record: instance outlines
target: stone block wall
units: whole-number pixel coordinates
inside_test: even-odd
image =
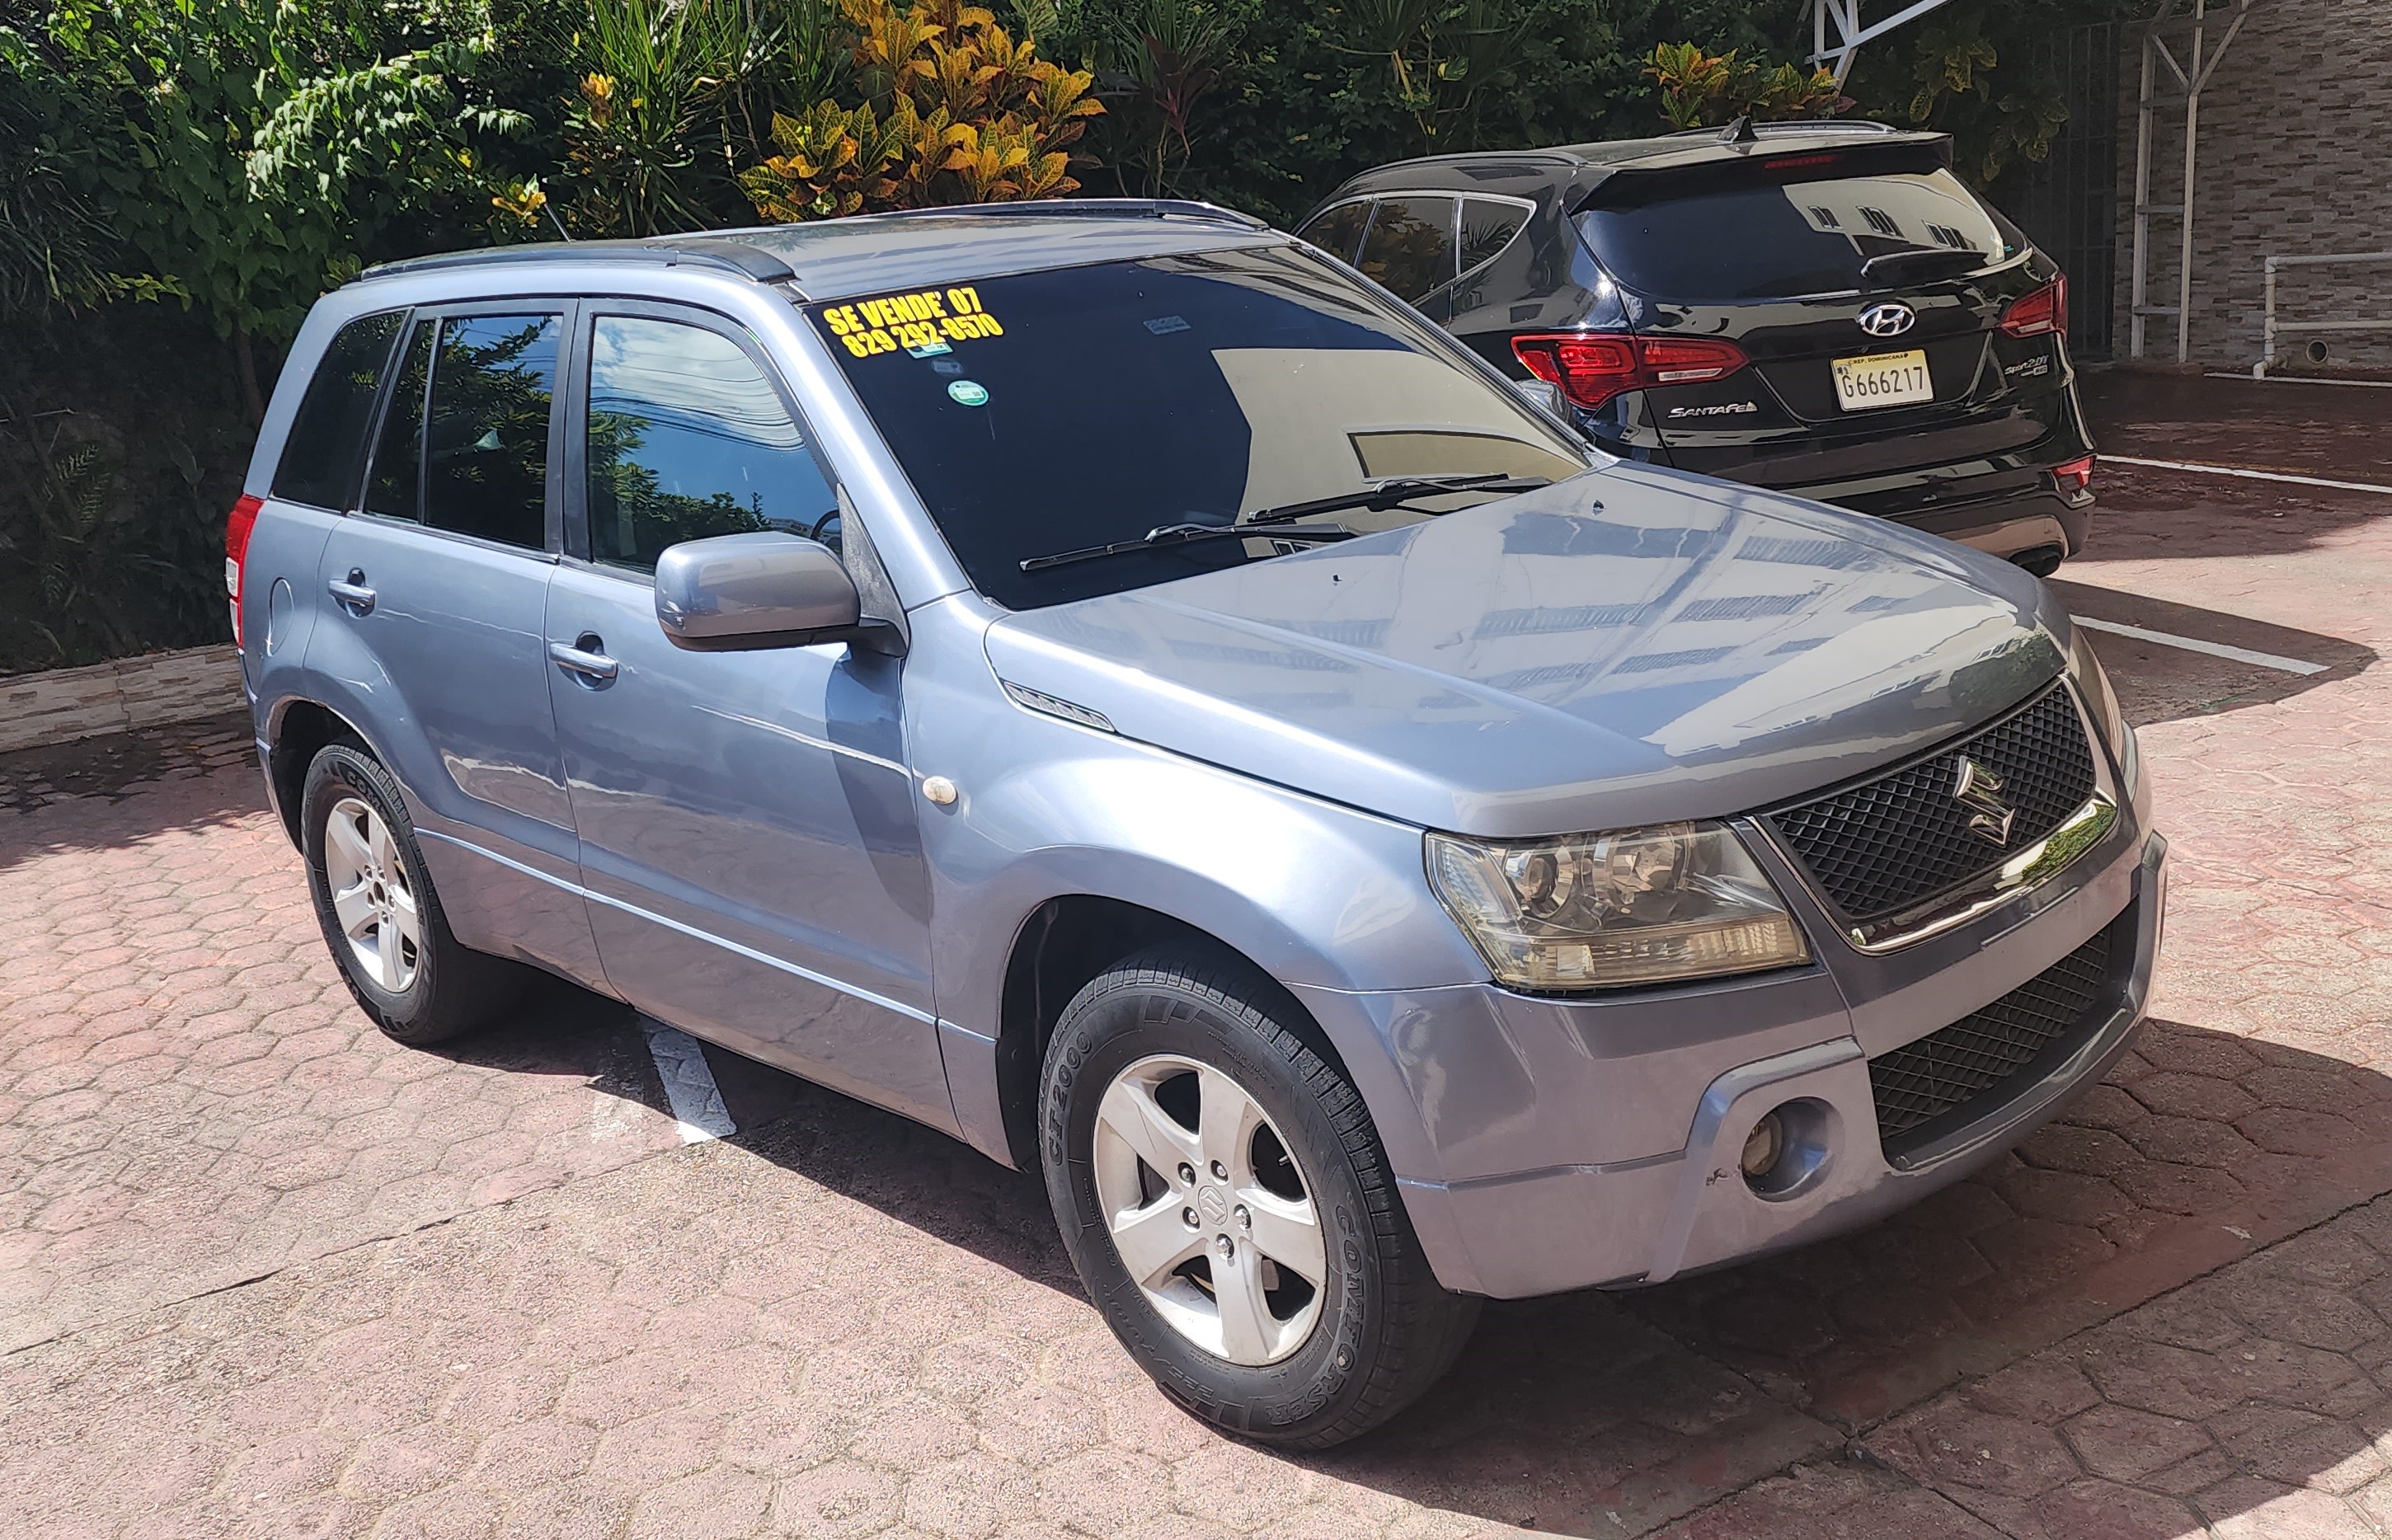
[[[2392,251],[2392,0],[2259,0],[2202,95],[2195,192],[2191,361],[2246,371],[2261,354],[2264,257]],[[2392,318],[2392,265],[2288,270],[2280,278],[2279,319]],[[2140,33],[2130,28],[2121,51],[2115,356],[2126,357]],[[2172,205],[2181,199],[2184,112],[2180,102],[2163,102],[2155,115],[2149,202]],[[2174,304],[2178,291],[2179,226],[2173,214],[2152,218],[2148,304]],[[2326,335],[2330,368],[2392,369],[2392,332]],[[2175,358],[2176,317],[2149,317],[2145,358]],[[2300,357],[2303,335],[2279,343],[2278,364]],[[2169,37],[2179,60],[2189,51],[2181,33]],[[2174,84],[2164,63],[2156,77]]]
[[[84,667],[0,677],[0,752],[55,744],[240,711],[245,703],[238,654],[228,644],[144,655]]]

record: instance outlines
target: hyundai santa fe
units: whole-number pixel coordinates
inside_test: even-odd
[[[1548,382],[1600,446],[1619,455],[1816,498],[1948,536],[2046,574],[2085,546],[2091,521],[2093,451],[2074,387],[2064,275],[1952,173],[1949,136],[1848,123],[1738,123],[1731,128],[1549,149],[1455,155],[1387,165],[1354,177],[1301,225],[1298,232],[1419,307],[1510,375]]]
[[[1809,502],[1602,455],[1450,337],[1307,244],[1204,205],[1089,201],[427,258],[373,270],[319,301],[296,340],[228,530],[228,584],[267,786],[304,861],[324,937],[358,1002],[397,1042],[426,1044],[493,1020],[533,968],[1038,1171],[1089,1299],[1164,1391],[1224,1429],[1317,1447],[1358,1435],[1421,1394],[1464,1348],[1480,1300],[1658,1283],[1869,1223],[2011,1147],[2128,1047],[2162,926],[2162,854],[2130,731],[2083,639],[2034,576],[1973,550]]]

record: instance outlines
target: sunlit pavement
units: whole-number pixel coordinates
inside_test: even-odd
[[[0,1534],[1454,1535],[1527,1527],[1573,1534],[2014,1535],[2374,1534],[2392,1519],[2392,496],[2111,466],[2094,548],[2060,587],[2080,615],[2172,641],[2099,632],[2155,777],[2176,870],[2156,1020],[2107,1083],[1986,1174],[1876,1230],[1774,1262],[1647,1292],[1494,1306],[1455,1376],[1382,1435],[1334,1455],[1290,1459],[1222,1440],[1172,1409],[1126,1362],[1076,1290],[1037,1184],[901,1121],[708,1050],[728,1140],[668,1095],[646,1034],[628,1013],[560,987],[507,1027],[436,1055],[388,1045],[349,1004],[315,931],[295,855],[266,813],[237,724],[0,758]],[[2392,484],[2379,432],[2392,392],[2170,384],[2102,423],[2106,451]]]

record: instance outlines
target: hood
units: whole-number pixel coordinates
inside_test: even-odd
[[[1140,589],[1005,616],[987,632],[988,655],[1000,679],[1103,713],[1124,736],[1412,824],[1489,836],[1540,835],[1753,811],[1868,771],[1960,733],[2022,700],[2061,670],[2066,619],[2040,614],[2041,586],[2005,563],[1864,517],[1731,485],[1621,463],[1543,489],[1379,534]]]

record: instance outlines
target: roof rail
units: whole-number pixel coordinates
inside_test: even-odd
[[[1768,136],[1842,130],[1877,134],[1891,134],[1903,132],[1895,126],[1875,120],[1845,119],[1803,119],[1755,122],[1745,125],[1748,132],[1760,136]],[[1663,138],[1719,137],[1722,130],[1718,126],[1673,131]]]
[[[362,278],[544,261],[622,263],[670,266],[685,264],[735,272],[760,282],[785,282],[796,278],[795,270],[779,258],[745,243],[701,233],[665,239],[543,242],[436,254],[379,264],[366,269]]]
[[[1242,213],[1201,201],[1163,198],[1066,198],[929,207],[863,217],[899,220],[916,217],[963,216],[992,219],[1053,217],[1117,218],[1184,218],[1255,229],[1268,229],[1268,223]]]

